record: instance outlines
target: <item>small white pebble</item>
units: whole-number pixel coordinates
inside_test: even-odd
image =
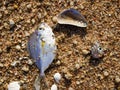
[[[61,74],[59,73],[55,73],[54,76],[55,81],[56,81],[58,84],[61,78]]]
[[[68,90],[75,90],[71,87],[69,87]]]
[[[108,76],[110,74],[106,71],[103,72],[104,76]]]
[[[11,19],[10,18],[9,23],[11,26],[15,24],[15,22]]]
[[[57,17],[55,16],[52,18],[53,22],[57,22]]]
[[[51,86],[51,90],[57,90],[57,86],[58,85],[54,84]]]
[[[4,67],[5,66],[1,63],[0,62],[0,67]]]
[[[120,83],[120,77],[118,76],[117,75],[115,79],[116,83]]]
[[[35,24],[36,20],[35,22],[35,19],[33,19],[31,20],[32,24]]]
[[[80,64],[76,64],[75,66],[77,70],[78,69],[80,68]]]
[[[28,62],[29,65],[32,65],[33,64],[32,60],[29,59]]]
[[[77,45],[79,43],[75,40],[73,40],[73,44]]]
[[[78,81],[76,81],[76,84],[79,85],[81,83]]]
[[[19,50],[21,49],[20,45],[16,45],[16,49]]]
[[[8,86],[8,90],[20,90],[20,87],[19,82],[15,81],[16,82],[11,82]]]
[[[28,4],[27,7],[29,9],[33,6],[30,4]]]

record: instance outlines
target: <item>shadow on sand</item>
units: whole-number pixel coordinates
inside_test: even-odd
[[[59,32],[64,32],[62,33],[67,34],[68,37],[70,37],[75,34],[77,35],[81,35],[80,36],[82,39],[87,33],[86,28],[84,27],[79,27],[71,25],[59,24],[58,23],[54,29],[54,31]]]

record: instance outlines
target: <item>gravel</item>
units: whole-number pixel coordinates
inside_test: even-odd
[[[103,0],[72,0],[74,1],[68,0],[28,0],[24,1],[20,0],[5,0],[7,1],[2,0],[0,4],[0,62],[0,90],[7,90],[7,85],[12,81],[22,81],[25,83],[21,85],[21,89],[26,90],[34,90],[34,84],[36,76],[39,75],[39,71],[35,64],[30,62],[31,58],[28,53],[26,46],[29,36],[41,22],[45,22],[49,24],[53,29],[55,36],[58,50],[57,51],[56,59],[54,61],[45,73],[46,75],[46,80],[48,81],[49,89],[52,85],[54,81],[53,76],[55,72],[60,72],[62,77],[61,79],[61,83],[57,85],[60,90],[90,90],[88,89],[95,90],[119,90],[120,86],[119,81],[120,83],[120,24],[120,17],[119,0],[111,0],[107,1]],[[72,8],[76,9],[86,18],[88,25],[86,28],[81,28],[73,26],[67,25],[61,25],[56,22],[56,17],[62,10]],[[92,61],[90,55],[88,54],[91,46],[95,41],[99,41],[103,48],[105,48],[105,53],[101,59]],[[15,66],[16,67],[11,66],[11,62],[17,61],[21,62]],[[11,32],[10,24],[15,26],[13,32]],[[77,80],[81,83],[79,85],[76,83]]]

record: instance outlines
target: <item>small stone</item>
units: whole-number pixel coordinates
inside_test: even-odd
[[[16,49],[19,50],[21,49],[21,46],[20,45],[16,45]]]
[[[75,90],[71,87],[69,87],[68,90]]]
[[[106,71],[103,72],[104,76],[108,76],[110,74]]]
[[[25,31],[25,35],[26,37],[30,35],[27,31]]]
[[[55,63],[58,65],[62,64],[61,63],[59,60]]]
[[[78,42],[75,40],[73,40],[73,44],[77,45]]]
[[[16,4],[14,4],[14,9],[18,9],[18,5]]]
[[[30,3],[29,5],[28,3],[27,8],[30,9],[32,5]]]
[[[23,71],[28,72],[29,70],[29,68],[25,66],[22,68]]]
[[[41,19],[41,13],[38,13],[38,18]]]
[[[76,84],[79,85],[81,83],[78,81],[76,81]]]
[[[15,23],[11,18],[9,21],[10,27],[12,27],[16,24]]]
[[[85,55],[89,54],[89,51],[84,49],[83,51],[82,49],[83,54]]]
[[[13,82],[8,85],[8,90],[20,90],[20,87],[19,82]]]
[[[79,69],[80,67],[79,63],[78,65],[77,63],[75,66],[76,69]]]
[[[4,12],[6,16],[9,12],[7,11],[9,10],[6,10]]]
[[[57,17],[55,15],[52,19],[53,22],[57,22]]]
[[[30,23],[30,19],[29,18],[26,22],[29,24]]]
[[[111,14],[108,14],[109,17],[111,17]]]
[[[29,58],[28,63],[29,65],[33,65],[32,59],[31,61]]]
[[[4,29],[3,28],[3,26],[0,26],[0,30]]]
[[[4,66],[1,62],[0,65],[0,67],[3,67]]]
[[[72,51],[68,51],[67,54],[70,55],[72,54]]]
[[[61,78],[61,74],[59,73],[55,73],[54,76],[55,81],[56,81],[58,84]]]
[[[66,75],[65,73],[65,78],[69,80],[72,78],[72,74],[68,73]]]
[[[70,1],[70,5],[73,6],[74,5],[74,1]]]
[[[32,24],[35,24],[35,19],[33,19],[31,20]]]
[[[56,83],[55,85],[54,83],[51,87],[51,90],[58,90],[57,87]]]
[[[118,76],[116,76],[115,81],[116,83],[120,83],[120,77]]]
[[[4,26],[6,29],[9,29],[9,23],[8,25],[5,21]]]
[[[2,18],[2,13],[0,13],[0,18]]]

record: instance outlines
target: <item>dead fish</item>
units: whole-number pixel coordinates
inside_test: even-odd
[[[54,33],[53,33],[51,28],[45,23],[41,23],[35,32],[32,33],[28,41],[28,47],[27,45],[28,51],[30,55],[33,59],[35,62],[35,63],[39,69],[40,71],[40,77],[44,77],[45,75],[45,73],[44,73],[46,69],[47,69],[54,59],[56,55],[56,49],[55,38]]]
[[[81,27],[87,27],[87,22],[83,15],[76,10],[71,8],[66,10],[65,10],[58,15],[57,18],[57,22],[60,24],[67,24],[76,26]]]
[[[91,54],[92,58],[97,59],[101,58],[103,56],[104,52],[102,48],[98,42],[95,42],[92,47],[91,50]]]

